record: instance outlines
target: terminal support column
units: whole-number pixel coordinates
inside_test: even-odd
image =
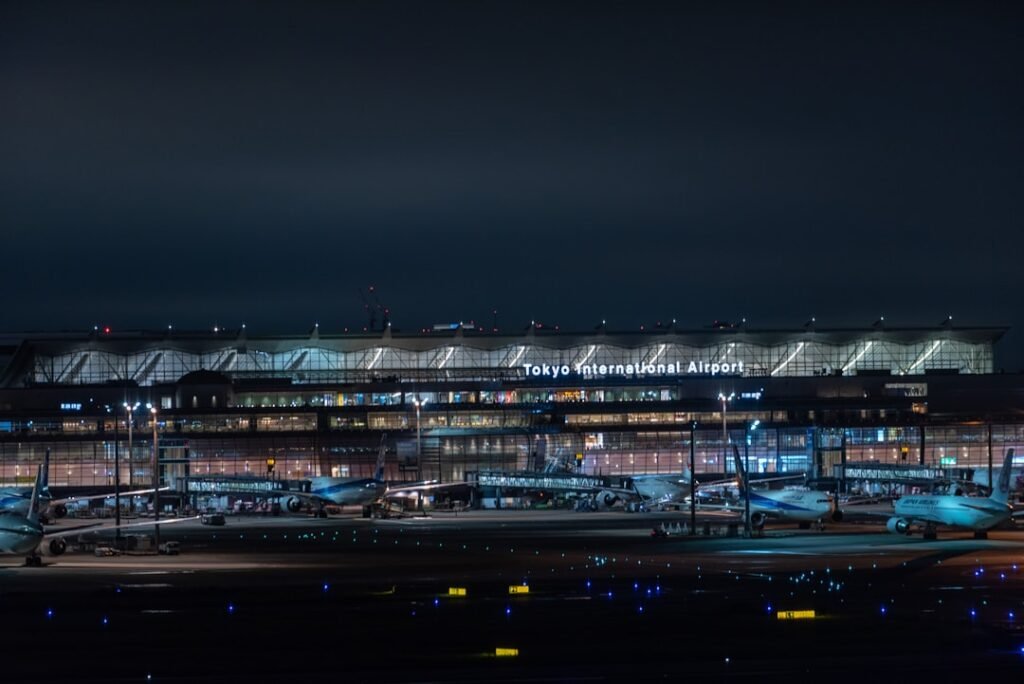
[[[695,423],[691,425],[690,434],[689,464],[690,474],[690,534],[696,534],[695,495]]]

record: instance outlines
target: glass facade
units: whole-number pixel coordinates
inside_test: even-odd
[[[223,335],[177,339],[156,338],[146,341],[146,351],[125,352],[103,344],[105,337],[85,343],[39,344],[33,356],[29,377],[35,383],[68,385],[130,382],[142,387],[176,382],[190,372],[209,371],[227,374],[236,379],[287,378],[293,384],[366,383],[390,378],[397,382],[439,382],[488,380],[628,377],[638,379],[711,375],[751,377],[811,377],[884,372],[899,376],[919,376],[933,370],[979,375],[993,372],[992,346],[1001,330],[872,330],[858,331],[789,331],[667,332],[655,335],[615,334],[592,336],[565,335],[512,337],[502,336],[465,336],[453,339],[423,336],[371,338],[357,337],[230,339]],[[336,396],[297,393],[250,397],[253,406],[288,406],[300,401],[314,405],[361,405],[389,403],[388,397],[341,393]]]
[[[487,471],[549,471],[610,477],[683,472],[691,462],[698,479],[734,474],[733,443],[758,474],[805,472],[828,479],[843,462],[930,466],[965,471],[986,467],[1012,445],[1024,456],[1024,412],[978,418],[971,406],[935,411],[936,376],[992,376],[992,349],[1000,329],[877,330],[853,331],[698,331],[689,333],[448,337],[226,338],[208,334],[193,337],[27,341],[17,366],[6,369],[7,386],[0,389],[0,484],[27,484],[49,450],[53,486],[111,486],[116,449],[125,484],[148,484],[152,478],[152,424],[148,415],[136,412],[130,455],[127,416],[113,417],[110,407],[131,395],[160,406],[157,425],[163,482],[194,475],[266,476],[266,459],[275,460],[275,474],[288,479],[371,475],[382,433],[388,445],[387,478],[394,480],[435,479],[460,482],[468,473]],[[726,406],[715,398],[729,382],[737,386]]]
[[[607,476],[681,472],[689,467],[691,443],[696,474],[734,474],[732,443],[750,460],[752,472],[775,473],[817,471],[826,478],[845,452],[846,463],[918,464],[950,470],[971,470],[998,463],[1006,448],[1013,447],[1024,457],[1024,425],[887,426],[843,428],[762,426],[750,432],[730,426],[727,443],[721,427],[703,423],[696,429],[673,427],[674,421],[655,429],[617,424],[610,430],[581,424],[581,431],[542,433],[524,429],[518,434],[508,432],[507,414],[423,414],[421,426],[420,476],[453,481],[472,471],[549,469]],[[370,476],[374,466],[380,431],[386,431],[394,442],[416,443],[415,419],[403,414],[370,414],[368,420],[350,416],[330,416],[327,431],[319,431],[316,415],[285,414],[273,416],[204,418],[209,430],[194,430],[194,419],[161,421],[157,429],[162,462],[175,461],[170,472],[165,465],[164,478],[199,474],[261,475],[267,458],[275,458],[278,473],[293,480],[342,472]],[[96,486],[113,484],[115,442],[111,427],[100,436],[83,435],[74,429],[62,433],[42,430],[20,435],[0,433],[0,485],[30,484],[48,449],[51,456],[51,484],[55,486]],[[151,482],[152,427],[139,420],[129,456],[127,430],[122,420],[117,441],[124,483]],[[387,475],[394,480],[411,479],[390,457]]]

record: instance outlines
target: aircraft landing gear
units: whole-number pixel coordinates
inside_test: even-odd
[[[42,567],[42,558],[38,553],[34,553],[25,557],[25,567]]]
[[[825,529],[825,525],[823,521],[822,520],[818,520],[816,524],[818,531],[823,532]]]
[[[974,539],[981,539],[983,540],[988,538],[987,531],[975,531],[974,534]]]
[[[937,540],[937,531],[935,525],[925,525],[923,532],[923,539],[928,540]]]

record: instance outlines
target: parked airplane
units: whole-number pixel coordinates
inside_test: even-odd
[[[42,504],[41,494],[44,486],[45,473],[44,466],[39,466],[26,513],[22,514],[9,510],[0,512],[0,554],[26,554],[26,565],[41,566],[41,554],[44,550],[51,555],[62,555],[67,547],[64,537],[71,534],[77,534],[87,530],[111,529],[98,524],[92,524],[48,532],[44,530],[40,521],[40,512]],[[149,521],[127,525],[121,525],[121,529],[128,527],[136,527],[183,522],[195,518],[179,518],[166,521]]]
[[[643,505],[649,508],[687,502],[690,496],[692,482],[692,473],[687,468],[680,474],[634,475],[626,481],[627,489],[632,489]]]
[[[369,478],[356,478],[320,477],[312,478],[309,492],[296,492],[283,495],[280,499],[281,507],[293,513],[299,511],[305,501],[319,505],[321,509],[325,505],[352,506],[368,506],[382,497],[389,487],[384,479],[384,467],[386,448],[386,435],[382,435],[374,475]]]
[[[1008,501],[1014,449],[1010,448],[1006,452],[1003,464],[991,495],[987,497],[971,497],[953,494],[935,495],[907,495],[897,500],[894,505],[894,516],[888,519],[886,526],[889,531],[898,534],[910,534],[914,525],[923,528],[924,539],[935,539],[937,525],[969,530],[974,532],[976,538],[986,538],[988,530],[1006,521],[1015,515]]]
[[[74,502],[95,500],[112,498],[116,496],[116,492],[109,492],[98,494],[55,499],[51,495],[48,484],[49,462],[49,453],[44,457],[42,485],[39,496],[39,518],[44,523],[67,515],[67,505]],[[0,511],[10,511],[27,517],[34,487],[18,487],[0,490]],[[120,496],[126,497],[152,494],[154,490],[150,488],[120,492]],[[171,489],[164,486],[161,491]]]
[[[823,530],[825,520],[837,522],[842,519],[842,512],[838,510],[834,496],[825,492],[799,489],[759,490],[748,486],[749,482],[745,468],[737,446],[733,445],[736,468],[739,475],[739,493],[743,498],[745,488],[749,493],[749,516],[751,529],[761,530],[767,521],[772,520],[797,522],[803,530],[815,523]],[[724,508],[730,510],[745,509],[742,499],[738,504],[700,504],[700,508]]]

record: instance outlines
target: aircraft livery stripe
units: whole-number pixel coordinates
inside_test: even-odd
[[[779,510],[804,511],[810,511],[810,509],[790,503],[777,500],[751,493],[751,502],[763,507]]]

